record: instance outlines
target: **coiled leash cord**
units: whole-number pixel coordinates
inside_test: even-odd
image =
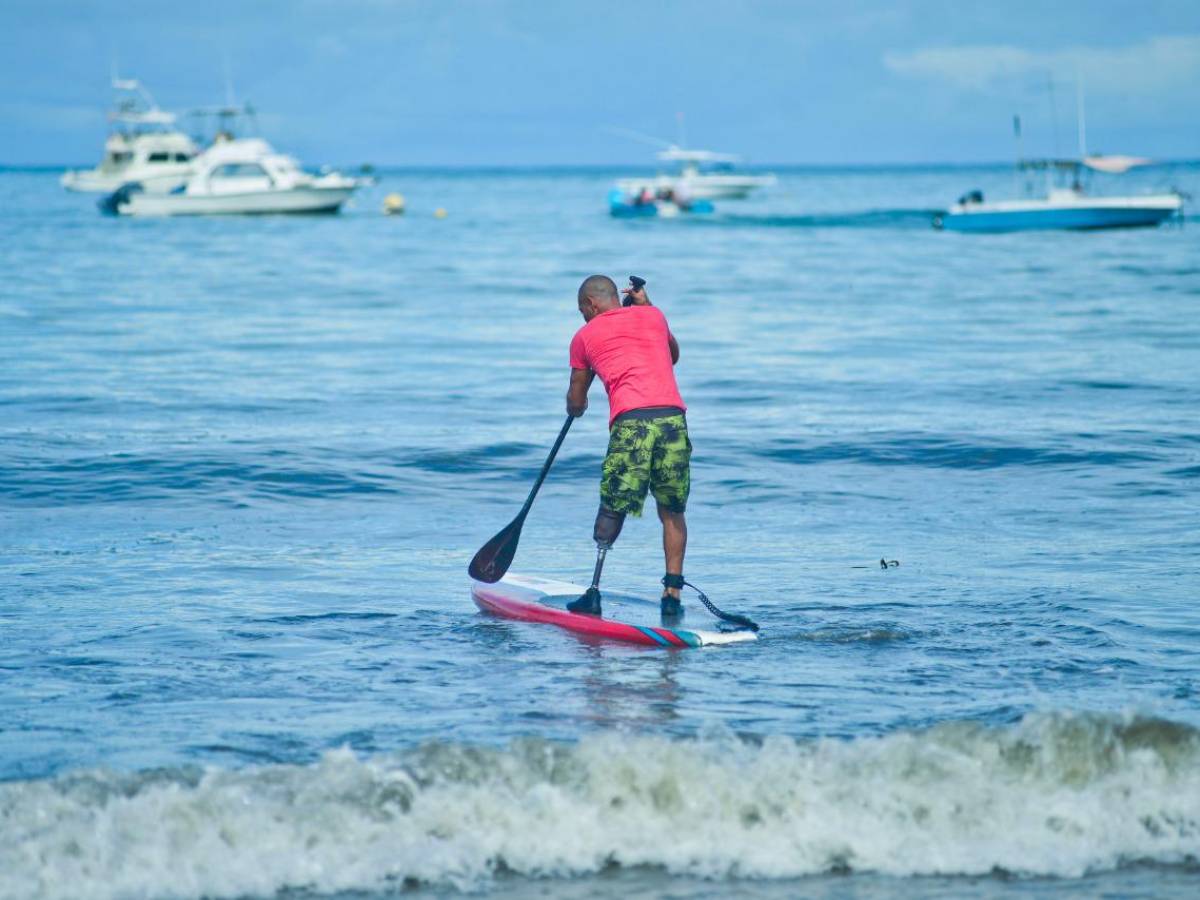
[[[883,569],[896,568],[900,566],[899,560],[889,560],[885,558],[881,558],[879,564],[879,568]],[[863,569],[872,568],[875,566],[863,565],[856,565],[849,567],[855,569]]]
[[[747,617],[737,614],[726,613],[713,604],[702,590],[684,579],[682,575],[673,575],[667,574],[662,580],[664,587],[681,589],[685,586],[692,588],[698,595],[701,602],[716,618],[742,628],[756,632],[760,629],[756,623]]]

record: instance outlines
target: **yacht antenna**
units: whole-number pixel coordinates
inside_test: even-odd
[[[665,149],[670,149],[673,145],[668,141],[630,129],[621,127],[609,126],[602,129],[602,130],[612,134]]]
[[[1052,72],[1047,70],[1046,76],[1050,102],[1052,122],[1054,146],[1054,153],[1056,158],[1060,157],[1059,126],[1057,111],[1056,97]]]
[[[679,148],[688,148],[685,123],[685,115],[683,111],[678,111],[676,114],[679,139]]]
[[[223,67],[226,107],[232,109],[235,105],[234,91],[231,70],[231,64],[228,52],[223,55]]]
[[[1022,141],[1021,120],[1019,114],[1014,114],[1012,120],[1013,133],[1016,150],[1016,165],[1014,168],[1014,176],[1016,183],[1016,189],[1019,194],[1020,190],[1021,166],[1023,158],[1023,148]]]
[[[1084,99],[1084,87],[1081,73],[1077,71],[1076,76],[1077,98],[1077,119],[1079,154],[1081,161],[1087,157],[1086,140],[1085,108]]]

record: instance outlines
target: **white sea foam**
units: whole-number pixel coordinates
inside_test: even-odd
[[[1003,730],[960,722],[876,739],[800,742],[775,737],[758,744],[719,734],[692,741],[602,734],[569,746],[528,739],[500,751],[443,744],[361,761],[348,751],[331,752],[313,766],[275,766],[241,770],[76,773],[52,780],[0,784],[0,898],[267,897],[288,886],[331,891],[384,887],[406,882],[472,887],[501,869],[534,876],[563,876],[597,871],[609,864],[657,866],[674,873],[715,878],[779,878],[839,870],[870,871],[895,875],[1005,872],[1072,877],[1137,861],[1184,863],[1200,859],[1200,734],[1186,726],[1146,719],[1039,714]]]

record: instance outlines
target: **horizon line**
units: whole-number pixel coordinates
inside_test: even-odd
[[[375,170],[445,171],[450,170],[470,171],[475,170],[530,171],[543,170],[574,171],[603,171],[619,168],[651,168],[644,163],[628,163],[624,162],[579,164],[562,162],[540,163],[408,163],[359,161],[361,162],[321,163],[347,169],[360,169],[367,166]],[[758,163],[739,166],[740,170],[751,172],[772,169],[840,169],[958,168],[1006,167],[1015,165],[1012,159],[1003,160],[949,161],[829,162],[780,162]],[[57,171],[91,167],[95,163],[41,163],[0,161],[0,170]],[[1200,164],[1200,157],[1154,159],[1142,168],[1148,168],[1171,165]]]

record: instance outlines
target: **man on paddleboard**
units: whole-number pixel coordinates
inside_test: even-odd
[[[679,347],[662,312],[652,306],[639,278],[625,292],[631,304],[623,307],[615,282],[605,275],[593,275],[584,280],[578,291],[578,308],[585,321],[570,343],[570,383],[566,397],[567,413],[578,418],[588,409],[587,391],[598,374],[609,398],[609,443],[601,474],[600,505],[593,530],[599,556],[592,588],[566,607],[573,612],[601,615],[601,597],[597,587],[604,556],[620,533],[626,515],[640,516],[647,493],[653,494],[662,528],[666,570],[661,606],[664,622],[678,621],[683,613],[680,599],[687,534],[685,511],[690,489],[690,459],[692,447],[687,430],[684,405],[672,370],[679,357]]]

